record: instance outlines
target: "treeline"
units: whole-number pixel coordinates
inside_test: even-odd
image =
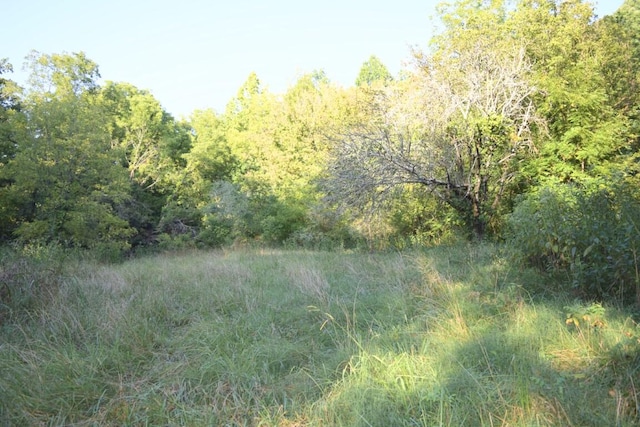
[[[394,77],[374,55],[364,63],[353,87],[335,86],[321,70],[303,76],[282,95],[266,91],[255,74],[250,75],[224,112],[195,111],[187,122],[174,119],[150,93],[126,83],[99,83],[98,65],[83,54],[32,54],[26,59],[31,75],[27,88],[21,88],[8,78],[12,65],[5,59],[0,64],[0,238],[4,242],[86,248],[113,254],[150,247],[218,246],[246,242],[310,247],[406,245],[440,242],[460,238],[509,240],[522,259],[544,268],[567,273],[573,286],[592,295],[640,298],[638,264],[640,205],[638,149],[640,142],[640,0],[627,0],[615,14],[599,19],[588,2],[577,0],[462,1],[438,8],[443,29],[426,50],[411,51],[412,65]]]

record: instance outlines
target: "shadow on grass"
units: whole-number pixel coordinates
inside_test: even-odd
[[[556,355],[544,348],[544,342],[540,342],[537,336],[529,336],[510,330],[501,333],[485,334],[460,345],[456,352],[450,355],[451,369],[445,374],[446,380],[443,387],[453,407],[466,408],[462,411],[452,410],[447,416],[453,426],[462,421],[467,425],[600,425],[634,426],[639,424],[637,408],[638,391],[633,387],[633,377],[637,378],[639,354],[637,349],[623,356],[624,362],[616,361],[612,354],[614,348],[587,362],[576,361],[576,366],[562,366],[570,361],[554,359],[577,356]]]
[[[444,253],[440,249],[416,258],[423,274],[423,286],[411,290],[415,306],[409,320],[382,323],[379,333],[360,342],[360,352],[354,353],[343,376],[315,406],[317,416],[332,425],[368,426],[465,425],[517,426],[542,425],[601,425],[640,426],[640,330],[627,313],[614,307],[597,310],[587,303],[566,302],[527,292],[527,288],[537,289],[544,278],[532,272],[524,273],[513,268],[490,247],[455,247]]]

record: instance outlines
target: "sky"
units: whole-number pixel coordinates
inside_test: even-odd
[[[268,0],[2,0],[2,24],[0,28],[0,58],[8,58],[14,67],[14,73],[4,76],[25,85],[27,74],[23,69],[24,58],[33,50],[46,54],[82,52],[98,64],[103,81],[126,82],[151,92],[167,111],[177,118],[187,118],[194,110],[211,108],[222,113],[226,104],[234,97],[251,72],[255,72],[265,88],[274,93],[284,93],[302,74],[323,69],[331,81],[344,86],[353,85],[363,63],[375,54],[394,75],[408,62],[412,47],[426,48],[435,28],[435,10],[440,0]],[[614,13],[624,0],[599,0],[596,4],[597,16]]]

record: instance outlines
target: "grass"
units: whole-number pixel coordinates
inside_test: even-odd
[[[605,304],[579,302],[550,291],[554,285],[538,274],[511,266],[495,246],[439,247],[422,251],[373,254],[263,250],[197,252],[139,258],[116,265],[5,257],[0,263],[0,292],[4,305],[0,311],[0,425],[81,425],[360,426],[549,426],[640,426],[640,329],[629,311]]]

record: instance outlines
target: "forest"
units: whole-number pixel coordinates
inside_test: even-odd
[[[196,110],[186,119],[175,119],[149,91],[108,79],[86,52],[31,53],[24,62],[31,75],[24,88],[11,79],[15,59],[0,59],[0,425],[95,425],[426,426],[639,425],[640,410],[640,0],[626,0],[613,15],[598,17],[587,0],[459,0],[438,6],[439,30],[427,47],[410,50],[411,62],[395,76],[375,54],[363,63],[351,87],[334,84],[322,69],[303,75],[283,93],[271,93],[252,72],[223,111]]]
[[[524,258],[541,266],[574,270],[577,281],[596,279],[590,290],[600,294],[635,286],[636,276],[638,138],[640,123],[638,2],[629,0],[613,15],[597,19],[589,2],[575,1],[461,2],[441,5],[438,11],[443,28],[426,50],[412,51],[412,66],[393,76],[374,54],[363,65],[353,87],[335,86],[321,70],[303,76],[282,95],[263,90],[258,75],[251,74],[221,114],[211,110],[195,111],[187,121],[176,121],[149,92],[121,82],[98,84],[99,68],[85,53],[31,53],[25,63],[31,74],[27,88],[20,88],[10,78],[12,64],[5,58],[0,65],[0,238],[6,243],[92,249],[110,258],[150,248],[211,247],[246,243],[313,248],[348,247],[380,248],[442,243],[456,239],[515,241]]]

